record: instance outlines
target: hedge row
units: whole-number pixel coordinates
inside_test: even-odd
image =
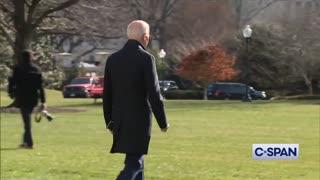
[[[171,90],[173,91],[168,91],[164,93],[165,98],[168,99],[188,99],[192,100],[192,99],[196,100],[199,99],[203,99],[203,90]],[[297,95],[293,96],[277,96],[270,98],[273,100],[320,100],[320,95]],[[270,97],[269,95],[268,97]]]
[[[164,93],[165,98],[168,99],[203,99],[203,90],[171,90],[173,91],[168,91]]]

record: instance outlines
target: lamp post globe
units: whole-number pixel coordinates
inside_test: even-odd
[[[165,53],[164,49],[161,49],[159,53],[159,56],[162,60],[166,55],[166,51]]]
[[[161,66],[163,66],[164,62],[163,62],[166,55],[166,52],[164,51],[164,49],[161,49],[160,52],[158,54],[160,58],[161,61]],[[162,67],[161,68],[162,68]]]
[[[248,76],[249,72],[249,42],[252,35],[253,30],[251,29],[250,25],[246,25],[242,32],[243,34],[244,39],[245,37],[246,43],[246,65],[245,63],[246,67],[246,87],[245,94],[243,98],[243,101],[246,102],[251,102],[252,100],[249,90],[249,84],[248,86],[249,79],[248,81],[249,77],[249,74]]]
[[[246,38],[251,38],[252,34],[252,30],[250,26],[251,25],[246,25],[244,29],[243,30],[243,37]]]

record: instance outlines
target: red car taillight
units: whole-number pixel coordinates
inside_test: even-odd
[[[215,96],[217,96],[221,94],[221,91],[219,90],[215,90],[214,92]]]

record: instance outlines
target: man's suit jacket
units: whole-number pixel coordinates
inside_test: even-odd
[[[9,90],[8,88],[9,94],[14,94],[16,106],[20,108],[32,108],[36,106],[38,102],[39,97],[41,101],[41,102],[45,104],[45,97],[44,90],[42,86],[42,75],[39,67],[32,63],[24,63],[16,66],[13,71],[13,74],[9,82]]]
[[[151,135],[151,129],[152,111],[161,129],[167,127],[167,123],[162,96],[161,97],[155,62],[155,58],[149,53],[145,49],[138,41],[132,40],[128,40],[122,49],[110,56],[107,61],[105,71],[105,77],[103,103],[104,116],[107,127],[113,131],[113,144],[111,149],[111,153],[126,153],[147,154]]]

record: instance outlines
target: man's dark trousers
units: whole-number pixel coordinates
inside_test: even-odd
[[[123,170],[122,170],[117,178],[117,180],[144,180],[144,159],[143,155],[139,154],[126,154],[125,161],[124,160],[125,166]]]
[[[33,145],[33,143],[31,131],[31,115],[33,110],[34,109],[29,107],[27,108],[20,108],[20,110],[21,112],[24,125],[24,132],[25,130],[23,137],[23,143],[27,145],[28,146],[32,147]]]

